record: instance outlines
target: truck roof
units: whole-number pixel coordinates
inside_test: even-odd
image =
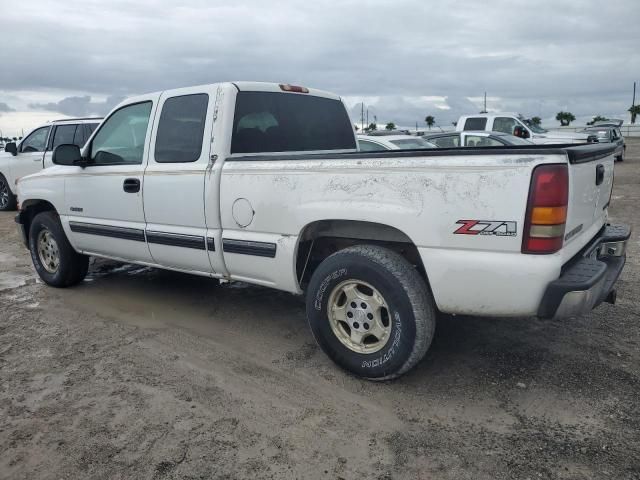
[[[236,88],[239,91],[252,91],[269,92],[288,93],[304,95],[306,94],[314,96],[337,100],[341,100],[341,96],[322,90],[307,87],[303,87],[308,91],[303,93],[288,92],[282,87],[294,85],[283,83],[263,82],[241,81],[235,81],[233,82],[224,82],[208,84],[204,84],[152,92],[148,92],[140,95],[130,97],[124,100],[118,106],[135,102],[140,97],[156,94],[179,92],[187,88],[191,90],[199,88],[206,89],[210,89],[224,85]]]

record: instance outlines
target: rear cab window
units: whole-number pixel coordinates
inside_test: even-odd
[[[464,131],[480,131],[485,130],[487,122],[487,117],[471,117],[466,119],[464,126]]]
[[[305,94],[270,92],[241,91],[237,94],[231,146],[231,153],[301,152],[310,151],[356,150],[354,131],[345,108],[340,100],[326,98]]]

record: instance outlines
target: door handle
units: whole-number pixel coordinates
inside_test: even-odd
[[[123,190],[128,193],[136,193],[140,191],[140,180],[135,178],[128,178],[124,180],[123,186]]]
[[[596,177],[595,181],[596,185],[601,185],[604,179],[605,169],[603,165],[599,164],[596,168]]]

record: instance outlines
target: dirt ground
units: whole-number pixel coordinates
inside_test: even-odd
[[[218,286],[216,281],[111,262],[94,262],[88,279],[80,287],[64,290],[48,288],[36,280],[27,251],[20,244],[11,213],[0,213],[0,478],[7,479],[201,479],[221,478],[436,479],[640,479],[640,140],[629,142],[627,161],[617,164],[611,211],[612,220],[634,225],[626,267],[619,283],[618,305],[603,305],[586,317],[567,321],[450,317],[439,323],[434,344],[424,361],[405,377],[390,383],[363,382],[339,370],[316,346],[306,324],[302,298],[244,284]]]

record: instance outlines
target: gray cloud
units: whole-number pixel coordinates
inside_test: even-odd
[[[323,88],[351,98],[377,96],[378,120],[412,124],[429,113],[448,121],[476,106],[465,99],[481,96],[484,91],[499,99],[492,108],[522,111],[526,115],[549,117],[566,108],[578,116],[624,113],[630,104],[630,89],[640,70],[638,19],[640,15],[640,2],[633,0],[575,2],[499,0],[484,2],[465,0],[435,4],[418,0],[374,0],[367,2],[353,0],[306,2],[291,0],[277,2],[221,0],[188,0],[175,7],[153,2],[79,0],[57,3],[35,0],[22,8],[4,12],[3,34],[21,47],[2,52],[11,68],[0,69],[0,86],[6,90],[56,90],[121,96],[181,86],[229,80],[283,81]],[[411,99],[422,96],[445,96],[450,110],[423,111],[427,106]],[[76,116],[88,102],[64,99],[57,108],[71,108]]]
[[[3,102],[0,102],[0,113],[12,112],[16,110],[10,107],[10,106]]]
[[[125,98],[121,96],[110,96],[103,102],[91,102],[91,96],[74,96],[67,97],[58,102],[42,104],[35,103],[29,105],[30,108],[38,110],[44,110],[58,112],[67,115],[78,117],[93,115],[98,115],[102,116],[109,112],[113,107],[122,101]]]

